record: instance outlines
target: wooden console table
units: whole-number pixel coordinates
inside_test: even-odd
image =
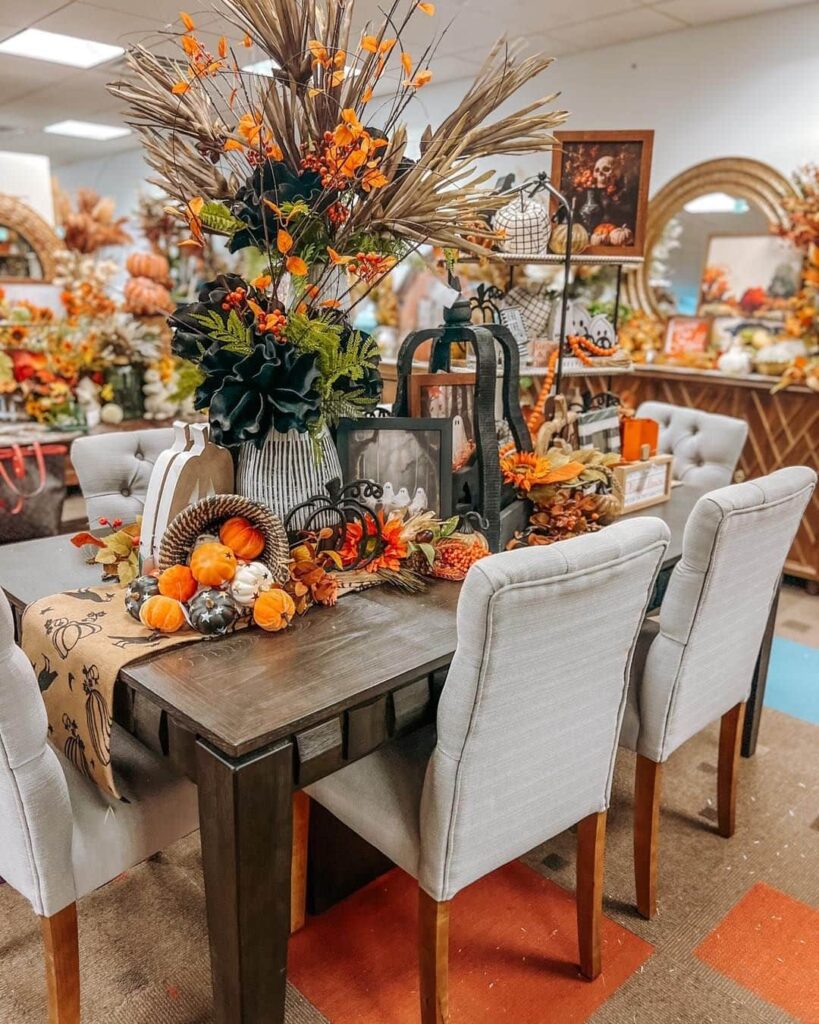
[[[771,396],[770,389],[777,379],[759,375],[732,377],[717,372],[655,365],[636,367],[633,373],[617,381],[617,389],[622,395],[630,394],[635,406],[646,400],[654,400],[744,419],[749,424],[749,435],[739,463],[739,471],[745,479],[761,476],[783,467],[800,464],[807,465],[819,471],[819,394],[805,387],[795,386]],[[809,505],[785,566],[786,573],[808,580],[809,593],[819,593],[819,490]],[[601,388],[599,381],[588,379],[588,385],[593,391]]]

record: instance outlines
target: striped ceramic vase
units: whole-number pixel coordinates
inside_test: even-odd
[[[322,457],[318,460],[310,435],[293,430],[286,433],[271,431],[261,449],[250,443],[242,444],[239,454],[236,484],[237,493],[267,506],[283,521],[291,510],[312,496],[325,493],[326,483],[335,478],[341,480],[342,474],[338,455],[329,432],[325,430],[321,438]],[[294,518],[290,528],[298,528],[303,525],[307,512]]]

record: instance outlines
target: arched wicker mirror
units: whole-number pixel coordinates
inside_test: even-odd
[[[723,158],[695,165],[668,182],[649,202],[644,265],[629,274],[625,283],[625,301],[662,321],[675,314],[693,314],[697,303],[700,281],[710,237],[725,235],[767,235],[773,225],[784,223],[783,198],[793,194],[793,186],[778,171],[759,161],[743,158]]]
[[[0,282],[19,283],[35,282],[48,283],[52,280],[56,271],[55,254],[61,247],[61,242],[51,226],[34,210],[14,197],[0,194]]]

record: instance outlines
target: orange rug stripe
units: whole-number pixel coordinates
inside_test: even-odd
[[[517,861],[470,886],[455,898],[452,909],[450,959],[451,968],[450,1003],[453,1024],[491,1024],[505,1020],[519,1024],[542,1024],[546,1018],[566,1024],[581,1024],[648,959],[654,947],[607,918],[603,928],[603,973],[594,983],[579,977],[574,896]],[[417,884],[397,868],[308,924],[304,930],[291,938],[288,974],[291,981],[332,1024],[417,1024],[419,1018],[416,938],[417,916]]]
[[[817,1024],[819,1020],[819,911],[763,883],[756,883],[695,950],[695,955],[706,964],[737,982],[805,1024]]]

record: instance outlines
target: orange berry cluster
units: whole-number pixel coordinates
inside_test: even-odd
[[[264,333],[269,333],[279,337],[282,333],[286,325],[286,315],[279,310],[274,310],[257,317],[257,323],[260,330]]]
[[[244,287],[239,287],[234,290],[229,292],[221,305],[222,310],[227,311],[240,308],[245,304],[247,296],[247,291]]]
[[[343,225],[349,217],[349,210],[346,206],[339,202],[334,202],[328,209],[327,213],[330,224],[337,226]]]

